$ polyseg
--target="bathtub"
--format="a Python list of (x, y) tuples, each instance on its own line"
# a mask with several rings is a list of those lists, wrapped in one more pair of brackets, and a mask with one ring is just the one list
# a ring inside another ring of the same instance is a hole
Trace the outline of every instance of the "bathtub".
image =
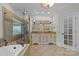
[[(23, 50), (28, 49), (29, 45), (30, 44), (24, 44), (24, 47), (23, 47), (19, 44), (17, 45), (12, 45), (4, 46), (0, 47), (0, 56), (18, 56), (20, 53), (22, 56), (23, 53), (22, 52)], [(15, 49), (13, 48), (16, 47)], [(21, 53), (22, 53), (22, 54), (21, 54)]]

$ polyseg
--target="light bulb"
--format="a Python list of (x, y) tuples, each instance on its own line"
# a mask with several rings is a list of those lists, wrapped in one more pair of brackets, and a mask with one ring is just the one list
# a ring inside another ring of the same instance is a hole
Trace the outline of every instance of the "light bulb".
[(52, 7), (54, 3), (42, 3), (42, 7), (47, 8)]
[(52, 7), (54, 4), (55, 3), (49, 3), (49, 7)]

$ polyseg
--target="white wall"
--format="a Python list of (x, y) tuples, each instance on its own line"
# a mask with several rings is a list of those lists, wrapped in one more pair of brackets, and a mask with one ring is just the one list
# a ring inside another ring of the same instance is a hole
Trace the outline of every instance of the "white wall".
[(7, 9), (8, 9), (16, 15), (20, 17), (23, 17), (21, 15), (15, 12), (11, 6), (7, 3), (0, 3), (0, 6), (2, 6), (6, 8)]
[(2, 9), (3, 6), (8, 9), (14, 13), (14, 12), (10, 6), (8, 4), (4, 3), (0, 3), (0, 38), (3, 38), (3, 20)]
[(3, 38), (3, 21), (2, 12), (2, 8), (0, 6), (0, 38)]
[(79, 3), (74, 3), (70, 5), (61, 9), (56, 13), (60, 14), (66, 14), (74, 12), (79, 12)]
[(0, 3), (1, 8), (2, 7), (6, 7), (4, 8), (8, 9), (14, 13), (15, 13), (11, 7), (10, 7), (8, 3)]
[(59, 31), (56, 33), (58, 33), (57, 36), (57, 41), (56, 41), (58, 46), (62, 46), (63, 42), (62, 43), (63, 40), (61, 36), (62, 35), (61, 32), (62, 34), (62, 29), (60, 28), (62, 21), (62, 16), (68, 14), (70, 14), (79, 13), (79, 4), (75, 3), (73, 4), (72, 4), (59, 10), (57, 13), (58, 19), (59, 23), (58, 21), (59, 25)]

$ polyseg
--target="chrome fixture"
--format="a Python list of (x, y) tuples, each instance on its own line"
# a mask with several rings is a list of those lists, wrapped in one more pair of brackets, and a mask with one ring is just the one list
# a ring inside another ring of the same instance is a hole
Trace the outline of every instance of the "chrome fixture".
[(3, 45), (6, 46), (8, 45), (8, 41), (5, 39), (3, 39), (3, 43), (4, 41)]

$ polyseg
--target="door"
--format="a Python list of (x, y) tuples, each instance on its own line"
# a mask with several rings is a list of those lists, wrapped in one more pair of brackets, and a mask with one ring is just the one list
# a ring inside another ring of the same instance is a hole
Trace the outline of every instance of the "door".
[(69, 15), (65, 16), (64, 17), (63, 15), (62, 20), (60, 28), (62, 29), (61, 33), (62, 31), (61, 36), (62, 34), (62, 40), (61, 40), (63, 47), (72, 49), (74, 47), (75, 43), (75, 20), (73, 16)]

